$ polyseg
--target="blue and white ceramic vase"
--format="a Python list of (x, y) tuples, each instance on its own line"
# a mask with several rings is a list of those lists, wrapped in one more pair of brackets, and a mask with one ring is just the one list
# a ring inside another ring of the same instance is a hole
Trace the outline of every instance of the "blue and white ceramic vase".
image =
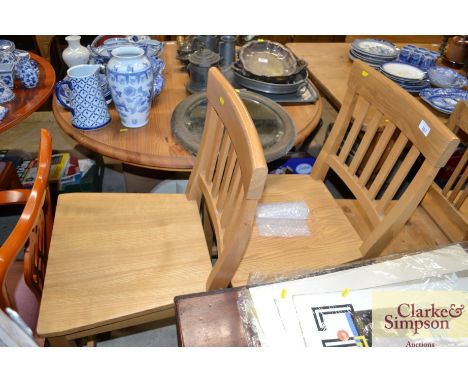
[(120, 116), (122, 124), (126, 127), (131, 128), (136, 128), (144, 126), (148, 123), (153, 95), (153, 84), (154, 78), (152, 66), (149, 60), (145, 55), (142, 48), (128, 46), (130, 47), (122, 47), (112, 50), (112, 57), (109, 61), (107, 67), (107, 79), (115, 106)]
[(75, 128), (83, 130), (96, 130), (108, 124), (111, 120), (106, 101), (102, 92), (98, 77), (100, 65), (76, 65), (67, 70), (68, 79), (60, 81), (55, 85), (55, 91), (58, 102), (72, 113), (72, 124)]
[(22, 85), (26, 88), (34, 88), (38, 86), (39, 80), (39, 71), (38, 67), (35, 62), (31, 60), (29, 54), (26, 52), (18, 54), (18, 61), (15, 69), (17, 75), (21, 81)]

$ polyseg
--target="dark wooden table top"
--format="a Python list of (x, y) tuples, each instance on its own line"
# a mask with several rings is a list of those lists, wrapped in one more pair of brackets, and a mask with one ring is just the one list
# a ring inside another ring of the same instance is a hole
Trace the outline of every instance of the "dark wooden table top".
[(183, 346), (187, 347), (196, 346), (225, 347), (248, 346), (248, 335), (245, 330), (243, 325), (237, 303), (239, 292), (245, 288), (234, 288), (202, 293), (179, 296), (175, 298), (175, 302), (176, 322), (179, 346)]
[(50, 96), (54, 87), (56, 78), (54, 69), (47, 60), (33, 53), (30, 53), (31, 58), (38, 63), (39, 71), (39, 83), (37, 87), (32, 89), (27, 89), (22, 87), (19, 80), (15, 80), (15, 86), (13, 90), (15, 94), (15, 99), (7, 103), (1, 104), (9, 109), (9, 111), (5, 118), (0, 123), (0, 133), (7, 130), (26, 118), (40, 107)]

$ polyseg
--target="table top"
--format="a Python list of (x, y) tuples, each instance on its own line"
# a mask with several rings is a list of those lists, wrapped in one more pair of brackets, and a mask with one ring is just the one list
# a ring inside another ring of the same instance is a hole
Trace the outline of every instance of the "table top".
[[(351, 43), (290, 43), (286, 45), (297, 56), (307, 62), (310, 78), (319, 90), (336, 109), (340, 108), (345, 96), (348, 85), (348, 79), (353, 62), (349, 59), (348, 54)], [(421, 102), (426, 106), (445, 123), (448, 119), (446, 115), (437, 111), (422, 101)], [(436, 44), (416, 44), (416, 45), (430, 50), (437, 51), (439, 46)], [(402, 46), (406, 44), (397, 44), (397, 46)]]
[(39, 85), (35, 88), (31, 89), (27, 89), (21, 86), (18, 80), (16, 81), (14, 91), (16, 98), (12, 101), (1, 105), (9, 109), (7, 116), (0, 123), (0, 133), (5, 131), (12, 127), (19, 122), (23, 120), (39, 108), (49, 97), (54, 87), (56, 78), (54, 69), (47, 60), (33, 53), (30, 53), (31, 58), (37, 62), (40, 74), (39, 77)]
[[(166, 42), (162, 56), (166, 64), (164, 72), (165, 86), (161, 94), (154, 99), (148, 125), (137, 129), (123, 129), (118, 114), (113, 105), (109, 106), (112, 122), (104, 128), (94, 131), (83, 131), (73, 128), (71, 124), (71, 114), (62, 107), (57, 104), (54, 95), (53, 109), (54, 115), (60, 127), (70, 136), (81, 144), (101, 154), (129, 164), (156, 169), (175, 171), (190, 171), (194, 163), (194, 156), (177, 143), (171, 132), (171, 119), (173, 111), (180, 102), (189, 95), (185, 86), (189, 79), (187, 72), (183, 70), (183, 66), (176, 58), (176, 42)], [(296, 144), (301, 143), (318, 125), (322, 112), (322, 101), (320, 97), (315, 104), (296, 104), (283, 106), (292, 118), (296, 126)]]

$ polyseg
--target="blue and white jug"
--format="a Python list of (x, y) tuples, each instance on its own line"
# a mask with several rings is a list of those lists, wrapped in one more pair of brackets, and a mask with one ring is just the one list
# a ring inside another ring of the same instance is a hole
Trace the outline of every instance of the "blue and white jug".
[(111, 120), (107, 105), (101, 90), (98, 77), (100, 65), (77, 65), (68, 69), (67, 74), (69, 78), (66, 80), (60, 81), (56, 84), (55, 91), (59, 103), (72, 112), (72, 124), (75, 128), (83, 130), (96, 130), (108, 124)]
[(39, 80), (39, 70), (37, 65), (34, 61), (30, 59), (30, 54), (26, 52), (22, 52), (18, 54), (18, 61), (15, 69), (16, 73), (24, 87), (29, 88), (34, 88), (38, 86)]
[(153, 95), (153, 84), (154, 76), (151, 63), (144, 53), (144, 50), (138, 47), (120, 47), (112, 50), (112, 56), (107, 65), (106, 73), (114, 104), (120, 116), (122, 124), (126, 127), (131, 128), (136, 128), (144, 126), (148, 123)]

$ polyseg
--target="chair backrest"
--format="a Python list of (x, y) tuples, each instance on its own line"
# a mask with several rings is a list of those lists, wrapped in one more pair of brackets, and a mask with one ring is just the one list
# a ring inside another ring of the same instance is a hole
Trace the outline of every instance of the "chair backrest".
[(207, 93), (207, 110), (204, 131), (194, 167), (189, 180), (186, 194), (188, 199), (195, 200), (200, 204), (202, 200), (208, 212), (216, 239), (218, 254), (218, 258), (207, 281), (207, 289), (223, 288), (228, 285), (245, 251), (251, 233), (257, 202), (262, 194), (268, 171), (261, 143), (254, 124), (245, 106), (239, 96), (217, 68), (213, 68), (209, 70)]
[[(323, 180), (330, 168), (335, 172), (353, 193), (373, 228), (368, 236), (364, 239), (360, 249), (364, 257), (378, 256), (394, 236), (403, 226), (417, 207), (440, 168), (444, 166), (458, 145), (459, 140), (436, 116), (421, 103), (391, 80), (364, 63), (357, 61), (352, 66), (345, 98), (332, 130), (314, 166), (311, 176)], [(391, 203), (396, 194), (400, 196), (398, 200)], [(362, 128), (365, 121), (367, 127), (362, 135)]]
[(459, 136), (464, 145), (464, 151), (460, 160), (456, 166), (447, 182), (442, 189), (435, 183), (432, 184), (426, 196), (423, 200), (422, 205), (427, 212), (439, 226), (444, 233), (453, 241), (461, 241), (468, 240), (468, 208), (462, 209), (468, 195), (468, 189), (466, 186), (468, 178), (468, 151), (466, 147), (468, 143), (468, 101), (460, 101), (451, 116), (448, 122), (449, 129)]
[(13, 307), (6, 286), (6, 277), (8, 270), (23, 246), (25, 250), (24, 265), (24, 275), (26, 283), (39, 300), (41, 295), (45, 273), (52, 226), (52, 217), (48, 185), (48, 181), (51, 162), (51, 136), (47, 130), (41, 129), (41, 136), (37, 174), (32, 190), (13, 190), (0, 192), (0, 205), (13, 204), (25, 204), (24, 208), (17, 224), (9, 236), (0, 248), (0, 283), (1, 287), (0, 300), (0, 308)]
[[(468, 168), (467, 164), (468, 160), (468, 151), (465, 147), (465, 151), (462, 158), (456, 167), (453, 173), (444, 187), (442, 193), (453, 206), (458, 210), (460, 209), (466, 199), (468, 192), (466, 185), (468, 177)], [(468, 142), (466, 139), (468, 136), (468, 102), (464, 101), (460, 101), (450, 118), (448, 124), (449, 129), (458, 134), (460, 130), (464, 132), (464, 142), (465, 146)]]

